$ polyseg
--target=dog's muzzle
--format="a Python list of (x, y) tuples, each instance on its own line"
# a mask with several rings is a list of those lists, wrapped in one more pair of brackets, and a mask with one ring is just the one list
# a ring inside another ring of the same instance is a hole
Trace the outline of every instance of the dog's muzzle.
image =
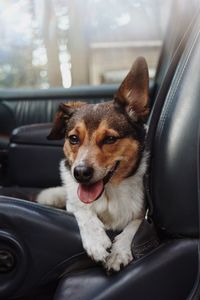
[(92, 178), (94, 171), (92, 168), (83, 166), (79, 166), (75, 167), (74, 171), (74, 175), (76, 179), (79, 183), (77, 193), (80, 200), (86, 204), (87, 204), (91, 203), (100, 198), (104, 190), (104, 187), (106, 183), (108, 183), (111, 178), (112, 178), (120, 163), (119, 161), (116, 161), (115, 165), (114, 165), (104, 178), (94, 183), (90, 184), (89, 181)]

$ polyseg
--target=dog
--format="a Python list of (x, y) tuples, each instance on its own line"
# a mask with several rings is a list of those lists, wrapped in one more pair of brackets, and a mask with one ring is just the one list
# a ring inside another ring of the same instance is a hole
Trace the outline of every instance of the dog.
[[(48, 137), (50, 139), (61, 139), (65, 137), (64, 150), (65, 158), (60, 165), (60, 170), (63, 186), (45, 190), (40, 193), (37, 200), (40, 203), (60, 207), (66, 202), (66, 210), (74, 214), (79, 226), (83, 246), (89, 256), (97, 262), (101, 262), (107, 270), (119, 271), (121, 267), (128, 265), (133, 258), (131, 248), (133, 238), (145, 215), (144, 192), (143, 178), (146, 171), (148, 156), (145, 147), (146, 126), (145, 121), (148, 115), (148, 88), (149, 80), (147, 63), (144, 58), (140, 57), (134, 63), (130, 71), (120, 86), (112, 101), (96, 104), (90, 104), (79, 102), (72, 102), (61, 104), (55, 117), (53, 127)], [(112, 243), (105, 230), (120, 231)]]

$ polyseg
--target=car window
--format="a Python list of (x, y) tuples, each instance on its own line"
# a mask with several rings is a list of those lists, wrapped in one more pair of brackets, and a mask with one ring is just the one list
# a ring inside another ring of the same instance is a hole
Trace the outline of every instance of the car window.
[(150, 79), (154, 77), (156, 67), (167, 22), (171, 0), (93, 0), (18, 0), (0, 0), (0, 24), (1, 28), (0, 35), (1, 39), (0, 56), (0, 88), (19, 87), (34, 87), (38, 88), (61, 87), (67, 88), (71, 86), (88, 84), (97, 85), (104, 83), (116, 83), (120, 82), (129, 69), (131, 64), (137, 56), (142, 55), (149, 61)]

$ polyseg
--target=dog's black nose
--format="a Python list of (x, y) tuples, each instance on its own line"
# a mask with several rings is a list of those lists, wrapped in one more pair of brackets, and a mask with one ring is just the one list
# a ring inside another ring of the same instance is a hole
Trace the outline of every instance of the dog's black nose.
[(94, 171), (92, 167), (87, 166), (83, 165), (79, 165), (74, 168), (74, 176), (78, 182), (82, 183), (86, 183), (89, 182), (93, 175)]

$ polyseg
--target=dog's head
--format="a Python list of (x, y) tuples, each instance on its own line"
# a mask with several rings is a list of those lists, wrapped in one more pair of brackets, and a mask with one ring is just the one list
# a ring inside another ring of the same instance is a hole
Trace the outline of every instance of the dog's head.
[(130, 71), (120, 86), (112, 101), (98, 104), (90, 104), (78, 102), (72, 102), (61, 104), (55, 118), (52, 130), (48, 138), (51, 139), (61, 139), (65, 137), (64, 147), (64, 151), (66, 158), (66, 167), (71, 169), (72, 175), (78, 183), (78, 195), (81, 201), (86, 203), (90, 203), (99, 198), (108, 182), (112, 184), (118, 184), (125, 178), (133, 174), (137, 169), (144, 143), (145, 133), (144, 120), (148, 114), (148, 70), (146, 62), (143, 58), (138, 58), (133, 65)]

